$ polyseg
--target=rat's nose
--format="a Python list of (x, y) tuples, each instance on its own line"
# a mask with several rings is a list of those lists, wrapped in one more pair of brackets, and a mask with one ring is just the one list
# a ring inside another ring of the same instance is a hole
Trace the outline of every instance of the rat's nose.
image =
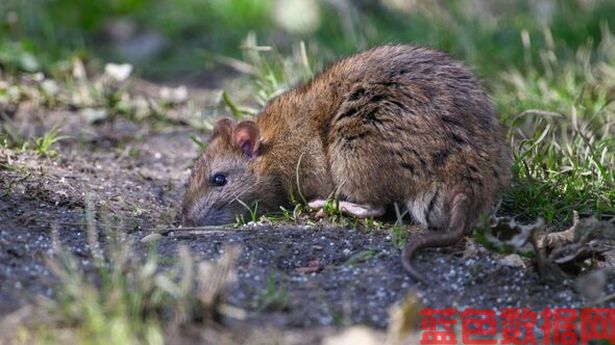
[(185, 226), (194, 226), (192, 219), (187, 216), (186, 213), (182, 212), (179, 218), (179, 221), (180, 225)]
[(196, 226), (200, 225), (201, 216), (199, 210), (194, 207), (191, 207), (185, 204), (182, 208), (179, 219), (180, 224), (183, 226)]

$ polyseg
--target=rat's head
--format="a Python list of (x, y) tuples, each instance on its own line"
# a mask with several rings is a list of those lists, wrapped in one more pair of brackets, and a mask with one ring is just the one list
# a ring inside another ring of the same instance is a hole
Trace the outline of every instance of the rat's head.
[(258, 187), (262, 179), (257, 177), (254, 168), (254, 162), (261, 153), (261, 142), (260, 131), (255, 122), (247, 121), (238, 122), (228, 119), (222, 119), (216, 123), (212, 135), (204, 152), (196, 161), (188, 185), (181, 212), (181, 222), (186, 225), (211, 225), (232, 223), (239, 214), (247, 215), (249, 211), (242, 203), (250, 206), (260, 197)]

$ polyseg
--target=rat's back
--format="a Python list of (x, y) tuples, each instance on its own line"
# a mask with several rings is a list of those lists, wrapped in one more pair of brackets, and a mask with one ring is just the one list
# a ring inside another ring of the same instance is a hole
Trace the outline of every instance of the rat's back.
[[(485, 203), (490, 203), (498, 186), (506, 183), (510, 162), (501, 160), (503, 147), (499, 123), (493, 106), (474, 75), (458, 62), (442, 52), (418, 47), (400, 45), (379, 47), (339, 61), (320, 77), (326, 80), (340, 80), (339, 104), (335, 112), (328, 115), (328, 130), (323, 139), (328, 153), (331, 173), (342, 197), (357, 203), (388, 204), (439, 193), (436, 189), (465, 185)], [(418, 220), (427, 220), (425, 214)], [(483, 210), (487, 205), (480, 205)]]

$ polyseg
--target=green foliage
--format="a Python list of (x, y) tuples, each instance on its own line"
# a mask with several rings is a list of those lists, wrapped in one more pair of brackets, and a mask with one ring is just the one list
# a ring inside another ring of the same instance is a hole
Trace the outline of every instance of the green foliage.
[[(511, 65), (524, 69), (527, 60), (519, 34), (523, 29), (532, 37), (531, 48), (544, 48), (551, 42), (540, 35), (546, 26), (550, 28), (556, 43), (566, 42), (558, 47), (557, 54), (567, 58), (588, 41), (599, 42), (601, 35), (601, 25), (615, 26), (615, 17), (608, 15), (615, 10), (615, 3), (611, 1), (592, 1), (593, 5), (585, 6), (579, 1), (557, 1), (555, 6), (541, 6), (541, 2), (522, 0), (503, 3), (501, 11), (469, 8), (466, 1), (420, 2), (396, 8), (379, 1), (348, 2), (346, 6), (322, 0), (310, 2), (318, 18), (313, 29), (300, 31), (292, 30), (283, 25), (284, 17), (293, 13), (293, 3), (270, 0), (191, 0), (167, 1), (122, 0), (84, 1), (66, 0), (7, 0), (0, 3), (4, 24), (0, 26), (0, 42), (18, 42), (25, 55), (2, 58), (3, 53), (8, 55), (10, 44), (0, 45), (0, 63), (24, 67), (48, 70), (55, 61), (78, 54), (82, 57), (100, 56), (106, 59), (125, 59), (105, 33), (114, 21), (128, 19), (138, 31), (151, 30), (160, 34), (166, 42), (165, 48), (149, 60), (140, 62), (140, 69), (151, 75), (160, 77), (170, 73), (211, 67), (216, 55), (240, 56), (242, 52), (238, 43), (249, 31), (265, 38), (265, 46), (276, 46), (287, 51), (296, 41), (309, 39), (308, 45), (320, 47), (319, 56), (327, 61), (341, 54), (347, 54), (378, 44), (396, 42), (409, 42), (431, 46), (450, 52), (469, 62), (488, 78), (504, 67)], [(289, 3), (288, 13), (280, 10), (280, 4)], [(536, 58), (538, 50), (533, 50), (531, 57)]]
[(258, 201), (254, 202), (251, 206), (247, 204), (241, 200), (237, 199), (237, 203), (238, 201), (248, 212), (249, 216), (249, 220), (246, 220), (242, 213), (236, 216), (236, 225), (240, 226), (248, 224), (250, 222), (254, 223), (258, 222), (259, 218), (258, 207)]
[(60, 131), (56, 128), (53, 128), (48, 131), (41, 137), (37, 138), (33, 140), (33, 148), (36, 153), (40, 156), (54, 156), (58, 153), (52, 148), (54, 144), (60, 141), (70, 137), (60, 135)]
[(191, 135), (190, 138), (193, 142), (199, 149), (200, 152), (206, 151), (205, 150), (207, 146), (207, 143), (195, 135)]
[(29, 138), (24, 137), (17, 132), (11, 125), (9, 121), (1, 123), (2, 127), (0, 127), (0, 148), (4, 148), (25, 151), (30, 149), (40, 156), (49, 157), (53, 157), (58, 153), (54, 148), (55, 144), (62, 140), (69, 138), (69, 136), (61, 135), (58, 128), (52, 128), (39, 137)]
[(381, 254), (381, 253), (374, 249), (370, 249), (368, 250), (360, 251), (349, 258), (344, 264), (344, 265), (349, 266), (353, 266), (364, 262), (374, 258)]
[(390, 229), (390, 234), (392, 242), (395, 246), (401, 249), (406, 245), (408, 237), (408, 233), (407, 228), (404, 224), (404, 218), (409, 211), (400, 209), (400, 206), (396, 203), (394, 205), (396, 217), (396, 221)]
[(15, 74), (17, 71), (34, 72), (38, 71), (40, 68), (40, 64), (37, 58), (31, 53), (32, 49), (24, 42), (9, 42), (5, 41), (0, 43), (0, 67), (5, 66), (5, 69)]
[(289, 296), (287, 291), (286, 286), (283, 280), (278, 282), (274, 273), (269, 275), (267, 282), (267, 289), (261, 294), (256, 303), (256, 308), (262, 311), (267, 310), (271, 311), (274, 310), (286, 310), (288, 307)]
[[(281, 215), (278, 219), (285, 221), (289, 221), (295, 223), (299, 222), (303, 218), (305, 218), (304, 210), (304, 206), (302, 204), (298, 203), (294, 203), (293, 206), (294, 205), (293, 209), (288, 209), (282, 206), (280, 206)], [(271, 217), (268, 218), (271, 219)]]
[(540, 64), (530, 64), (525, 72), (513, 69), (501, 75), (501, 82), (496, 89), (495, 97), (509, 128), (514, 150), (514, 165), (515, 183), (507, 195), (505, 211), (531, 219), (542, 216), (550, 223), (556, 221), (568, 221), (573, 209), (585, 214), (612, 214), (615, 209), (615, 142), (612, 125), (615, 120), (615, 108), (609, 95), (615, 83), (612, 74), (615, 69), (615, 46), (613, 37), (607, 27), (603, 25), (603, 38), (598, 50), (592, 51), (589, 46), (580, 47), (573, 60), (560, 61), (552, 49), (540, 51), (540, 56), (544, 56)]

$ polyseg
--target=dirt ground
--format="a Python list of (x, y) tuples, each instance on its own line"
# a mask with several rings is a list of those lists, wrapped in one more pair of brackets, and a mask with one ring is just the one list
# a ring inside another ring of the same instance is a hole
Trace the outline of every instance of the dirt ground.
[[(249, 312), (245, 321), (228, 321), (227, 327), (263, 327), (294, 332), (307, 329), (313, 330), (312, 338), (299, 337), (298, 343), (314, 343), (320, 335), (317, 330), (328, 330), (360, 324), (381, 330), (387, 327), (390, 307), (410, 293), (417, 294), (423, 306), (438, 308), (453, 307), (463, 309), (467, 307), (497, 309), (507, 306), (527, 307), (537, 312), (547, 307), (583, 307), (590, 302), (574, 291), (572, 279), (559, 282), (555, 287), (542, 284), (530, 261), (510, 259), (487, 251), (470, 240), (453, 248), (423, 251), (416, 263), (430, 281), (427, 285), (415, 282), (404, 272), (399, 260), (399, 251), (387, 231), (344, 228), (322, 222), (315, 225), (251, 225), (187, 237), (165, 236), (156, 244), (162, 257), (174, 257), (179, 245), (186, 245), (198, 259), (217, 260), (225, 243), (240, 245), (242, 252), (238, 265), (238, 282), (228, 290), (228, 303)], [(51, 227), (57, 224), (61, 244), (77, 257), (86, 269), (91, 262), (85, 231), (85, 206), (89, 200), (121, 220), (135, 240), (135, 255), (145, 255), (149, 245), (138, 241), (153, 227), (171, 225), (174, 221), (193, 159), (199, 152), (189, 135), (203, 135), (188, 127), (167, 125), (154, 127), (121, 119), (105, 124), (88, 124), (70, 109), (45, 113), (45, 109), (27, 110), (17, 111), (13, 119), (25, 130), (43, 130), (54, 123), (61, 123), (63, 132), (72, 136), (58, 145), (59, 154), (52, 158), (40, 157), (30, 152), (0, 151), (0, 249), (0, 319), (40, 294), (51, 296), (55, 280), (43, 260), (51, 253)], [(286, 304), (262, 307), (262, 300), (272, 280), (285, 297)], [(308, 274), (295, 271), (315, 258), (325, 267), (321, 272)], [(348, 260), (358, 253), (373, 249), (374, 257), (350, 264)], [(615, 293), (615, 280), (607, 285), (607, 293)]]

